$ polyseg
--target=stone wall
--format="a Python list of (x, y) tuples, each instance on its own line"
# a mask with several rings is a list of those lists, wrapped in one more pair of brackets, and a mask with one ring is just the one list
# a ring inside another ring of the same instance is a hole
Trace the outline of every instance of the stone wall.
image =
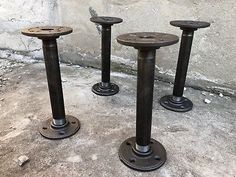
[[(211, 27), (206, 29), (200, 29), (195, 34), (187, 81), (187, 85), (197, 88), (232, 94), (236, 94), (236, 35), (234, 35), (236, 28), (236, 0), (210, 0), (206, 1), (200, 0), (101, 0), (37, 0), (1, 0), (0, 5), (0, 58), (19, 59), (19, 60), (38, 59), (42, 59), (41, 41), (37, 39), (26, 37), (20, 34), (20, 29), (25, 27), (43, 25), (63, 25), (72, 27), (74, 31), (72, 34), (62, 37), (58, 41), (61, 60), (65, 62), (96, 67), (100, 68), (100, 29), (88, 19), (93, 15), (105, 15), (121, 17), (125, 20), (122, 24), (114, 25), (112, 29), (112, 67), (113, 71), (120, 71), (130, 73), (136, 73), (136, 61), (137, 51), (132, 48), (123, 46), (117, 43), (115, 39), (117, 35), (128, 32), (147, 31), (155, 31), (171, 33), (181, 36), (181, 30), (168, 24), (172, 20), (180, 19), (201, 20), (211, 22)], [(157, 51), (157, 56), (156, 75), (159, 79), (173, 83), (179, 48), (179, 43), (173, 46), (163, 48)]]

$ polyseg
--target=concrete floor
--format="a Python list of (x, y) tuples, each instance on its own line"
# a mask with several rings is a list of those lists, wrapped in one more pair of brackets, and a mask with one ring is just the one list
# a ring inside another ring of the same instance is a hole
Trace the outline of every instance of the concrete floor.
[[(0, 80), (0, 108), (1, 112), (0, 121), (0, 177), (74, 177), (78, 176), (109, 177), (127, 177), (142, 176), (171, 177), (234, 177), (236, 173), (236, 98), (222, 97), (216, 95), (200, 91), (187, 88), (184, 94), (194, 102), (194, 109), (187, 113), (177, 113), (166, 110), (159, 105), (158, 101), (160, 97), (171, 92), (173, 87), (169, 84), (161, 82), (155, 82), (153, 116), (152, 137), (164, 145), (168, 154), (168, 159), (164, 166), (153, 172), (144, 173), (133, 171), (122, 164), (119, 160), (117, 152), (120, 144), (127, 138), (135, 135), (136, 77), (119, 73), (113, 73), (112, 78), (120, 87), (120, 93), (112, 97), (99, 97), (91, 92), (91, 86), (100, 80), (100, 71), (95, 69), (73, 66), (61, 65), (65, 104), (67, 114), (78, 117), (81, 122), (81, 130), (71, 138), (55, 141), (45, 139), (38, 133), (37, 129), (41, 122), (50, 117), (51, 112), (45, 72), (44, 63), (18, 63), (1, 59), (0, 64), (1, 75)], [(27, 155), (31, 160), (20, 168), (17, 162), (17, 158), (22, 155)], [(211, 99), (211, 104), (206, 104), (202, 101), (206, 98)]]

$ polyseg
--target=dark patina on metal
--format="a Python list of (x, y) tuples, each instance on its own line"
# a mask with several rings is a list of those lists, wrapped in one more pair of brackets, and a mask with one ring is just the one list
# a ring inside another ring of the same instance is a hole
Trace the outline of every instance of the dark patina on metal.
[(168, 46), (174, 44), (178, 42), (178, 37), (174, 35), (170, 34), (149, 32), (143, 32), (139, 33), (134, 33), (124, 34), (117, 37), (118, 42), (124, 45), (131, 46), (138, 49), (138, 68), (137, 87), (136, 120), (136, 137), (129, 138), (122, 143), (119, 149), (119, 157), (122, 162), (129, 167), (135, 170), (142, 171), (151, 171), (159, 168), (165, 163), (166, 159), (166, 153), (165, 149), (162, 144), (151, 138), (152, 113), (153, 101), (154, 74), (155, 68), (156, 49), (164, 46)]
[(160, 99), (160, 103), (164, 108), (177, 112), (185, 112), (190, 111), (193, 107), (193, 103), (187, 98), (183, 97), (184, 88), (186, 79), (189, 61), (194, 33), (197, 29), (201, 28), (205, 28), (210, 26), (210, 23), (206, 22), (198, 21), (183, 21), (179, 20), (181, 21), (171, 21), (170, 24), (174, 26), (179, 27), (183, 30), (181, 41), (177, 66), (175, 80), (173, 92), (173, 95), (169, 95), (165, 96)]
[(112, 83), (110, 83), (110, 77), (111, 49), (111, 26), (115, 24), (121, 23), (123, 20), (119, 18), (113, 17), (108, 17), (100, 16), (98, 17), (93, 17), (89, 20), (91, 21), (102, 26), (102, 35), (101, 39), (102, 45), (101, 49), (102, 63), (102, 77), (101, 82), (96, 84), (92, 87), (92, 91), (96, 94), (102, 96), (110, 96), (115, 94), (119, 92), (119, 88), (116, 84)]
[(61, 81), (60, 68), (58, 54), (57, 44), (56, 40), (59, 36), (68, 34), (72, 32), (72, 28), (60, 26), (44, 26), (42, 27), (36, 27), (24, 29), (21, 31), (24, 35), (33, 37), (37, 37), (42, 40), (43, 46), (44, 59), (45, 63), (47, 78), (51, 104), (52, 112), (52, 119), (47, 120), (43, 122), (39, 129), (40, 134), (44, 137), (50, 139), (59, 139), (66, 138), (73, 135), (78, 131), (80, 127), (80, 123), (78, 119), (72, 116), (66, 116), (65, 113), (63, 94), (62, 86)]

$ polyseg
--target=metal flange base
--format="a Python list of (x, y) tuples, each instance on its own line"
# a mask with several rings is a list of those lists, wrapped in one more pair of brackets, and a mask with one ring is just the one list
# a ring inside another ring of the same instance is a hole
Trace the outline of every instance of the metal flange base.
[(142, 153), (137, 153), (134, 151), (136, 140), (135, 136), (124, 141), (121, 145), (118, 152), (120, 160), (127, 166), (132, 169), (139, 171), (151, 171), (155, 170), (159, 168), (165, 163), (166, 159), (166, 151), (162, 144), (161, 144), (157, 141), (153, 139), (151, 139), (151, 143), (150, 146), (151, 152), (142, 155)]
[(180, 99), (176, 100), (174, 96), (172, 95), (168, 95), (163, 97), (160, 99), (160, 104), (165, 108), (172, 111), (179, 112), (186, 112), (192, 110), (193, 107), (193, 103), (188, 99), (184, 97), (180, 97)]
[(52, 119), (49, 119), (43, 122), (41, 126), (39, 127), (39, 131), (42, 136), (48, 139), (55, 140), (59, 139), (63, 139), (71, 136), (75, 134), (80, 128), (80, 123), (78, 119), (72, 116), (67, 115), (66, 118), (67, 123), (66, 124), (65, 126), (58, 128), (56, 128), (52, 127)]
[(103, 96), (111, 96), (117, 94), (119, 92), (119, 88), (116, 84), (110, 83), (109, 86), (106, 87), (102, 86), (102, 83), (98, 83), (94, 85), (93, 84), (92, 91), (92, 92), (98, 95)]

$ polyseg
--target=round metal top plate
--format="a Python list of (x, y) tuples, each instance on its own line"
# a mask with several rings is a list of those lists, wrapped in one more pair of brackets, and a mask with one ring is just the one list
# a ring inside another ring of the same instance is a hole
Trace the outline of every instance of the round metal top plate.
[(114, 17), (98, 16), (96, 17), (94, 17), (90, 18), (90, 22), (91, 21), (98, 24), (105, 25), (111, 25), (123, 22), (124, 21), (120, 18)]
[(179, 40), (178, 36), (170, 34), (165, 33), (149, 32), (140, 32), (136, 33), (129, 33), (121, 35), (117, 37), (117, 41), (121, 44), (129, 46), (132, 46), (136, 48), (149, 48), (147, 47), (154, 48), (159, 48), (163, 46), (167, 46), (172, 45), (178, 42)]
[(62, 35), (66, 35), (67, 34), (72, 33), (73, 29), (69, 27), (57, 26), (43, 26), (39, 27), (34, 27), (21, 30), (21, 33), (27, 36), (42, 38), (58, 37)]
[(176, 21), (171, 21), (170, 24), (177, 27), (191, 29), (205, 28), (210, 26), (210, 23), (201, 21), (190, 21), (182, 20), (178, 20)]

